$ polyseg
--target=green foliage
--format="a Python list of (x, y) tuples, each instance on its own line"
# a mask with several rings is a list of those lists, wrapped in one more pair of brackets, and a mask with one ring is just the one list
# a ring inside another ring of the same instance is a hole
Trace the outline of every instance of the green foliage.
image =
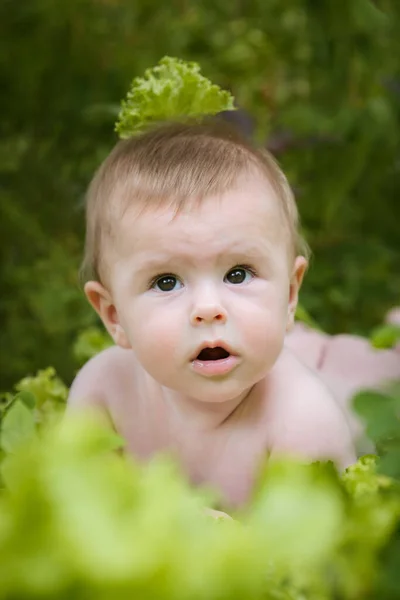
[(78, 336), (73, 347), (73, 354), (78, 365), (81, 366), (98, 353), (114, 344), (111, 338), (105, 330), (95, 326), (92, 326), (82, 331)]
[(379, 472), (400, 480), (400, 382), (390, 384), (384, 391), (367, 390), (358, 393), (353, 400), (354, 409), (364, 421), (367, 435), (374, 443), (381, 457), (379, 465)]
[(301, 303), (300, 302), (297, 306), (296, 310), (295, 319), (307, 325), (313, 329), (320, 330), (320, 328), (316, 321), (315, 321)]
[[(235, 521), (215, 521), (203, 515), (203, 507), (213, 502), (213, 492), (191, 488), (171, 459), (163, 455), (142, 466), (117, 452), (125, 442), (111, 430), (100, 414), (93, 412), (58, 419), (65, 404), (66, 389), (50, 368), (20, 382), (16, 396), (9, 395), (7, 406), (1, 411), (0, 465), (3, 488), (0, 493), (0, 598), (117, 598), (170, 598), (282, 600), (392, 600), (400, 594), (400, 578), (396, 568), (400, 538), (400, 484), (386, 473), (396, 426), (388, 430), (389, 413), (399, 419), (399, 389), (393, 389), (385, 395), (360, 394), (354, 403), (373, 428), (369, 430), (383, 457), (364, 456), (340, 476), (331, 463), (302, 464), (293, 460), (277, 460), (266, 464), (259, 477), (253, 497), (246, 507), (234, 514)], [(46, 409), (47, 419), (39, 418)]]
[(353, 465), (347, 468), (342, 478), (344, 484), (348, 492), (353, 496), (359, 498), (367, 496), (389, 487), (393, 485), (392, 480), (386, 476), (377, 473), (377, 457), (374, 455), (364, 455)]
[(400, 343), (400, 326), (395, 324), (384, 324), (373, 331), (371, 335), (371, 342), (374, 347), (378, 349), (384, 349), (393, 348), (396, 344)]
[(121, 138), (126, 138), (140, 131), (153, 122), (213, 115), (226, 110), (234, 110), (234, 100), (230, 92), (224, 91), (200, 74), (200, 66), (193, 62), (186, 62), (177, 58), (163, 57), (155, 67), (146, 70), (144, 77), (136, 77), (133, 81), (126, 100), (122, 102), (122, 106), (115, 129)]
[(1, 447), (4, 452), (11, 453), (15, 451), (27, 441), (34, 437), (35, 433), (35, 423), (33, 411), (29, 410), (29, 407), (16, 396), (12, 406), (6, 413), (1, 424), (1, 434), (0, 439)]
[(15, 385), (16, 394), (7, 393), (3, 395), (0, 407), (0, 448), (6, 452), (12, 452), (22, 443), (37, 435), (42, 428), (58, 420), (65, 411), (68, 389), (56, 374), (53, 366), (46, 369), (41, 370), (33, 377), (29, 376), (24, 378)]
[[(61, 238), (59, 243), (55, 242), (48, 246), (46, 255), (38, 258), (34, 264), (16, 265), (12, 263), (2, 269), (7, 282), (0, 300), (0, 313), (4, 315), (7, 325), (1, 330), (0, 359), (1, 389), (7, 389), (18, 379), (27, 373), (32, 373), (47, 364), (53, 364), (61, 376), (67, 380), (71, 380), (77, 365), (71, 350), (79, 331), (93, 325), (96, 321), (95, 313), (85, 300), (82, 291), (78, 288), (77, 276), (79, 261), (76, 255), (78, 244)], [(25, 239), (28, 246), (35, 247), (29, 253), (34, 255), (36, 244), (30, 238), (28, 233)]]
[(16, 389), (20, 392), (29, 392), (35, 396), (35, 405), (40, 409), (46, 406), (47, 402), (53, 405), (56, 403), (63, 405), (66, 401), (68, 393), (68, 389), (56, 374), (54, 367), (48, 367), (47, 369), (41, 370), (33, 377), (29, 376), (24, 378), (16, 384)]
[(33, 433), (24, 413), (24, 418), (14, 420), (15, 432), (26, 432), (5, 445), (1, 469), (6, 488), (0, 492), (0, 598), (117, 598), (170, 598), (282, 600), (317, 600), (365, 598), (378, 599), (387, 587), (386, 566), (380, 562), (382, 551), (388, 560), (393, 559), (398, 537), (396, 530), (400, 522), (400, 490), (390, 479), (376, 475), (374, 458), (363, 459), (340, 478), (330, 463), (306, 465), (287, 460), (273, 463), (262, 473), (252, 502), (232, 521), (215, 521), (202, 515), (202, 508), (213, 499), (209, 492), (191, 489), (169, 458), (158, 457), (145, 467), (115, 453), (122, 443), (95, 413), (71, 417)]

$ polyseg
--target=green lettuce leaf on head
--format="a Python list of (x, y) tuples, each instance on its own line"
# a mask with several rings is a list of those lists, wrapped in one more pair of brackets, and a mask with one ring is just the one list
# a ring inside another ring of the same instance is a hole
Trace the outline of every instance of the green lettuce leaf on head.
[(227, 91), (222, 90), (219, 86), (214, 84), (200, 73), (200, 66), (194, 62), (187, 62), (180, 59), (166, 56), (154, 67), (145, 71), (144, 77), (135, 77), (126, 98), (123, 102), (115, 129), (121, 138), (127, 138), (141, 131), (153, 122), (172, 120), (181, 120), (209, 115), (214, 115), (220, 112), (235, 109), (233, 96)]

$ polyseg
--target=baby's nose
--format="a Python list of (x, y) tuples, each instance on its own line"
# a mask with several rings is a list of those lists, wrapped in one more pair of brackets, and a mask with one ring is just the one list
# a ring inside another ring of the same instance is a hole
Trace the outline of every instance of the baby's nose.
[(192, 312), (190, 320), (192, 325), (198, 325), (204, 323), (214, 323), (212, 322), (225, 323), (226, 321), (226, 312), (223, 307), (216, 303), (211, 304), (197, 303)]

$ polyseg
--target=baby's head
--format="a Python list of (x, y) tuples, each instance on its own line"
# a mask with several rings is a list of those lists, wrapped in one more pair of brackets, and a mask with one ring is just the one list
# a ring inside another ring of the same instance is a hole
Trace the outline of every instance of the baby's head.
[[(308, 248), (300, 233), (297, 207), (290, 187), (284, 174), (270, 153), (264, 149), (256, 147), (238, 133), (236, 129), (224, 122), (215, 120), (206, 120), (201, 123), (166, 123), (150, 129), (140, 135), (119, 142), (100, 167), (92, 180), (87, 196), (86, 235), (85, 255), (81, 270), (81, 277), (84, 282), (94, 279), (103, 282), (112, 263), (107, 259), (107, 254), (118, 235), (118, 226), (126, 211), (131, 207), (140, 210), (156, 210), (163, 207), (173, 208), (178, 214), (188, 208), (194, 209), (208, 197), (221, 194), (235, 187), (240, 179), (246, 175), (262, 177), (275, 193), (277, 205), (282, 214), (282, 234), (286, 239), (289, 256), (308, 255)], [(248, 210), (245, 204), (243, 211)]]
[(252, 145), (227, 124), (207, 120), (200, 123), (171, 123), (157, 126), (135, 137), (119, 142), (100, 167), (89, 188), (87, 199), (87, 237), (82, 272), (87, 297), (99, 314), (115, 342), (124, 348), (132, 348), (145, 369), (162, 385), (206, 399), (224, 400), (253, 385), (273, 366), (282, 348), (285, 332), (293, 321), (299, 289), (306, 266), (307, 248), (299, 232), (297, 207), (286, 178), (270, 154)]

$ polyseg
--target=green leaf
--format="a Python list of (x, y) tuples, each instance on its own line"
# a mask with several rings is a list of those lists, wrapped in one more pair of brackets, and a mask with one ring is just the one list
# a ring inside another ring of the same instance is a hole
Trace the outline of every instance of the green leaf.
[(77, 338), (73, 347), (73, 354), (80, 366), (82, 365), (98, 353), (114, 344), (109, 334), (105, 330), (95, 326), (92, 326), (82, 331)]
[(354, 409), (366, 423), (366, 434), (375, 442), (376, 447), (381, 459), (378, 465), (378, 472), (393, 478), (400, 479), (400, 390), (399, 383), (393, 383), (383, 391), (365, 391), (361, 392), (354, 397), (353, 402)]
[(389, 389), (384, 391), (372, 390), (363, 390), (355, 395), (352, 401), (354, 409), (359, 415), (369, 421), (378, 417), (381, 415), (392, 415), (395, 419), (398, 410), (400, 407), (400, 397), (397, 397), (395, 390)]
[(399, 504), (393, 495), (397, 488), (386, 478), (375, 474), (375, 457), (366, 457), (348, 472), (346, 485), (331, 464), (302, 465), (292, 461), (271, 462), (266, 465), (258, 493), (242, 515), (246, 522), (224, 521), (216, 524), (201, 513), (212, 496), (191, 488), (168, 457), (159, 457), (142, 466), (111, 451), (114, 446), (114, 433), (96, 413), (74, 415), (47, 429), (20, 451), (7, 456), (3, 471), (5, 486), (0, 495), (0, 577), (3, 598), (52, 598), (101, 599), (149, 598), (213, 600), (243, 598), (255, 600), (318, 600), (377, 597), (368, 595), (379, 571), (378, 560), (382, 550), (387, 550), (389, 562), (395, 555), (389, 544), (398, 522)]
[(145, 71), (144, 77), (136, 77), (133, 81), (126, 99), (123, 103), (115, 129), (121, 138), (127, 138), (141, 131), (151, 122), (198, 117), (205, 115), (214, 115), (220, 112), (234, 109), (234, 98), (229, 92), (222, 89), (200, 74), (200, 66), (194, 62), (186, 62), (180, 59), (166, 56), (154, 67)]
[(368, 494), (376, 494), (381, 489), (386, 488), (391, 486), (392, 482), (389, 478), (377, 474), (379, 462), (378, 457), (374, 455), (364, 455), (354, 464), (348, 467), (342, 476), (342, 480), (348, 492), (354, 497), (359, 497)]
[(378, 466), (378, 471), (383, 474), (394, 479), (400, 480), (400, 440), (396, 447), (389, 452), (384, 456), (382, 458)]
[(360, 415), (366, 424), (366, 433), (368, 437), (378, 445), (383, 443), (387, 440), (395, 438), (400, 438), (400, 420), (398, 416), (398, 411), (400, 407), (400, 401), (391, 395), (376, 391), (363, 391), (356, 395), (353, 400), (353, 405), (356, 413)]
[(15, 396), (14, 401), (19, 400), (21, 400), (26, 407), (31, 410), (35, 408), (36, 404), (36, 399), (33, 393), (29, 391), (25, 390), (20, 392)]
[(28, 376), (19, 381), (15, 386), (18, 392), (28, 392), (34, 395), (36, 402), (36, 406), (40, 408), (47, 403), (64, 405), (66, 401), (68, 393), (68, 389), (57, 375), (53, 367), (49, 367), (45, 369), (39, 370), (35, 376)]
[(269, 462), (256, 497), (250, 523), (254, 519), (264, 538), (265, 547), (270, 546), (275, 561), (303, 567), (321, 563), (336, 544), (344, 516), (343, 498), (339, 488), (337, 476), (331, 464), (316, 463), (312, 465), (300, 465), (295, 462), (280, 462)]
[(19, 399), (17, 399), (6, 414), (2, 422), (0, 442), (1, 448), (8, 453), (13, 453), (23, 444), (32, 439), (36, 436), (35, 422), (33, 412)]
[(14, 395), (12, 393), (8, 392), (3, 392), (5, 393), (0, 394), (0, 421), (11, 405), (14, 399)]
[(393, 324), (384, 324), (378, 328), (373, 331), (370, 337), (371, 344), (376, 348), (381, 349), (388, 349), (393, 348), (396, 344), (400, 342), (400, 326)]

